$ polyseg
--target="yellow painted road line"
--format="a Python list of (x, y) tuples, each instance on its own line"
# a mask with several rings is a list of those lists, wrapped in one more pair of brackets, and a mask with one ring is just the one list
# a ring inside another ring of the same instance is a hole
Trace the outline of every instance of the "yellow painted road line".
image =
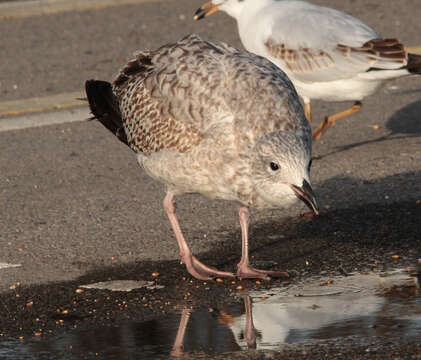
[(43, 126), (75, 122), (88, 120), (92, 116), (89, 109), (88, 102), (84, 99), (86, 95), (81, 92), (71, 92), (69, 93), (64, 93), (51, 96), (8, 101), (0, 103), (0, 133), (12, 130), (19, 130)]
[(21, 267), (23, 265), (19, 264), (13, 264), (2, 262), (0, 262), (0, 269), (11, 268), (17, 267)]
[(407, 47), (406, 50), (411, 53), (420, 54), (421, 56), (421, 46), (410, 46), (412, 47)]
[(106, 8), (109, 7), (137, 4), (150, 3), (158, 3), (166, 0), (33, 0), (31, 1), (24, 1), (0, 3), (0, 20), (29, 17), (33, 16), (48, 15), (72, 11), (81, 11)]
[(15, 100), (3, 102), (0, 103), (0, 121), (2, 117), (7, 117), (32, 113), (37, 113), (47, 111), (55, 110), (72, 108), (76, 107), (87, 106), (87, 102), (79, 99), (87, 97), (83, 92), (72, 92), (70, 93), (59, 94), (46, 97), (39, 97), (20, 100)]

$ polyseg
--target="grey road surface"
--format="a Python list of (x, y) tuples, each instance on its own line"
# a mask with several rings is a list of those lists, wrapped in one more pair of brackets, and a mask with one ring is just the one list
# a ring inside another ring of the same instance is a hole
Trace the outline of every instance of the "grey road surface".
[[(0, 133), (0, 185), (1, 195), (0, 226), (1, 262), (23, 264), (20, 268), (1, 270), (0, 289), (5, 290), (15, 282), (28, 283), (72, 279), (92, 267), (145, 259), (175, 259), (179, 253), (161, 204), (164, 189), (139, 169), (131, 152), (119, 143), (96, 122), (83, 122)], [(192, 22), (192, 14), (202, 1), (184, 0), (116, 7), (96, 10), (0, 21), (0, 33), (9, 35), (0, 38), (0, 48), (7, 50), (8, 57), (3, 58), (0, 76), (0, 91), (2, 100), (19, 99), (80, 90), (88, 78), (111, 79), (122, 64), (138, 49), (153, 48), (192, 32), (198, 33), (209, 39), (221, 39), (240, 47), (234, 21), (221, 13), (200, 22)], [(313, 182), (322, 204), (335, 208), (362, 206), (366, 203), (393, 204), (400, 201), (421, 199), (420, 179), (421, 159), (421, 78), (415, 77), (388, 83), (377, 95), (364, 101), (364, 108), (359, 114), (339, 122), (314, 148)], [(195, 251), (202, 252), (214, 247), (218, 232), (238, 226), (235, 204), (210, 201), (198, 196), (186, 196), (179, 200), (179, 209), (183, 228)], [(396, 36), (409, 45), (417, 45), (421, 40), (420, 7), (414, 7), (412, 1), (401, 0), (379, 4), (375, 1), (345, 1), (336, 5), (369, 23), (385, 36)], [(316, 122), (324, 116), (349, 104), (318, 104), (315, 109)], [(256, 213), (255, 220), (297, 215), (299, 211), (293, 208), (290, 213)], [(329, 5), (330, 1), (317, 1)]]
[[(163, 187), (149, 178), (138, 166), (132, 153), (95, 121), (87, 121), (0, 132), (0, 263), (21, 264), (17, 267), (0, 269), (0, 292), (7, 292), (13, 284), (28, 285), (73, 280), (94, 270), (148, 261), (165, 261), (178, 259), (178, 249), (169, 224), (161, 205), (164, 193)], [(222, 13), (200, 22), (193, 22), (192, 14), (203, 2), (199, 0), (177, 0), (13, 19), (0, 21), (1, 70), (0, 75), (0, 102), (81, 90), (85, 80), (93, 78), (110, 80), (136, 50), (156, 47), (193, 32), (209, 39), (220, 39), (241, 48), (234, 21)], [(351, 240), (355, 229), (362, 243), (377, 235), (379, 244), (392, 231), (381, 222), (404, 211), (411, 224), (419, 223), (421, 200), (421, 76), (389, 82), (378, 94), (367, 99), (360, 113), (338, 122), (321, 141), (315, 143), (312, 176), (315, 191), (327, 213), (353, 213), (359, 221), (346, 227)], [(221, 254), (239, 255), (240, 245), (236, 204), (210, 200), (189, 194), (177, 200), (181, 225), (195, 253), (214, 264), (224, 264)], [(253, 220), (256, 229), (251, 236), (252, 249), (268, 244), (259, 233), (262, 229), (277, 243), (269, 242), (281, 253), (285, 245), (285, 256), (273, 259), (267, 252), (263, 260), (273, 260), (282, 265), (298, 266), (317, 257), (318, 248), (310, 246), (336, 235), (327, 232), (328, 226), (309, 226), (288, 246), (282, 243), (283, 228), (291, 236), (306, 220), (297, 217), (305, 208), (298, 206), (287, 212), (255, 212)], [(417, 0), (378, 1), (374, 0), (313, 1), (342, 9), (370, 24), (385, 37), (397, 37), (410, 47), (421, 44), (421, 3)], [(396, 230), (393, 246), (381, 256), (388, 256), (395, 251), (411, 255), (411, 260), (420, 257), (420, 226)], [(315, 103), (314, 117), (316, 125), (326, 114), (342, 109), (350, 104)], [(365, 209), (374, 209), (366, 216), (379, 212), (368, 227), (360, 213)], [(166, 270), (178, 273), (177, 279), (187, 275), (183, 266)], [(360, 227), (368, 228), (366, 233), (358, 233)], [(406, 247), (399, 248), (398, 236)], [(253, 236), (260, 239), (253, 246)], [(356, 258), (356, 271), (361, 268)]]

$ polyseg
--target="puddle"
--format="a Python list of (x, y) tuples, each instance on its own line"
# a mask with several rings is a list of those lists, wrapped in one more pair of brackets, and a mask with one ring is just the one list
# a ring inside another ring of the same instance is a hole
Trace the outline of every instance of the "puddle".
[(17, 359), (41, 358), (46, 359), (94, 358), (109, 359), (136, 358), (148, 359), (167, 358), (185, 353), (200, 352), (215, 354), (244, 350), (251, 348), (278, 350), (282, 345), (331, 339), (339, 341), (349, 336), (365, 338), (375, 337), (387, 339), (398, 338), (402, 340), (417, 341), (421, 333), (421, 297), (419, 293), (419, 280), (400, 271), (386, 276), (372, 275), (357, 275), (333, 279), (321, 279), (311, 284), (295, 284), (287, 288), (270, 289), (265, 292), (259, 291), (238, 293), (241, 305), (222, 309), (202, 310), (184, 309), (179, 313), (145, 322), (129, 322), (115, 326), (100, 327), (93, 329), (77, 329), (61, 336), (23, 341), (0, 342), (0, 358)]

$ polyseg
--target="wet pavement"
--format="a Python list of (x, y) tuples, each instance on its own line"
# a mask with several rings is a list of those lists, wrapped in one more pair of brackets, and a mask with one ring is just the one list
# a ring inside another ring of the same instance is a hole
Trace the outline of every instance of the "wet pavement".
[[(167, 314), (162, 314), (145, 321), (127, 320), (121, 323), (98, 326), (76, 326), (68, 331), (45, 336), (40, 332), (35, 332), (33, 336), (19, 340), (3, 340), (0, 344), (0, 358), (17, 359), (57, 358), (64, 359), (122, 359), (131, 358), (148, 359), (211, 356), (221, 354), (232, 356), (248, 350), (274, 351), (273, 355), (296, 345), (317, 347), (318, 343), (334, 340), (337, 347), (352, 338), (353, 344), (372, 342), (369, 351), (376, 351), (372, 340), (381, 345), (398, 341), (402, 344), (419, 344), (421, 329), (421, 296), (418, 289), (421, 276), (416, 266), (414, 270), (398, 269), (388, 272), (355, 273), (336, 277), (319, 277), (292, 284), (248, 290), (239, 285), (233, 293), (236, 300), (235, 304), (208, 308), (189, 306), (175, 307)], [(71, 320), (69, 313), (63, 309), (55, 314), (58, 323)]]

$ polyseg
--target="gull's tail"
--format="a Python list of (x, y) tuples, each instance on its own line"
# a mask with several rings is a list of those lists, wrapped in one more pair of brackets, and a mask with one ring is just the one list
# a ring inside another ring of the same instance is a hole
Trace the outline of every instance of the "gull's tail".
[(414, 54), (408, 53), (408, 60), (407, 65), (406, 67), (409, 72), (415, 74), (421, 74), (421, 55)]
[(105, 127), (116, 136), (119, 140), (128, 145), (128, 142), (126, 134), (124, 130), (123, 123), (117, 100), (113, 93), (111, 85), (109, 82), (97, 80), (88, 80), (85, 84), (85, 89), (92, 114), (94, 119), (98, 119), (104, 127)]

